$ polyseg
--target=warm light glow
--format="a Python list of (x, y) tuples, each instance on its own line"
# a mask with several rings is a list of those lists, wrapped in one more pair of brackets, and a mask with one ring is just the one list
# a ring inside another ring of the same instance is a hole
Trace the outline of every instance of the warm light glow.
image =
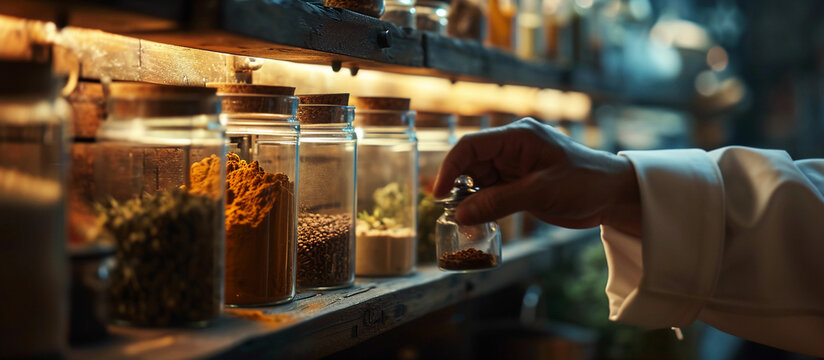
[(710, 68), (718, 72), (722, 71), (727, 68), (728, 62), (728, 56), (726, 51), (722, 47), (718, 46), (713, 46), (707, 53), (707, 63)]
[(710, 47), (711, 41), (707, 31), (702, 26), (690, 21), (675, 19), (664, 19), (657, 22), (650, 31), (650, 38), (654, 41), (665, 46), (674, 46), (679, 48), (697, 50), (704, 50)]
[(575, 4), (579, 7), (585, 9), (591, 8), (594, 2), (593, 0), (575, 0)]
[(583, 121), (589, 116), (591, 109), (591, 100), (589, 96), (585, 94), (577, 92), (568, 92), (564, 94), (564, 99), (562, 100), (563, 118), (569, 120)]
[(259, 84), (295, 86), (297, 94), (347, 92), (353, 96), (382, 96), (407, 97), (412, 99), (411, 105), (413, 109), (468, 114), (475, 114), (490, 111), (510, 112), (523, 116), (537, 115), (547, 118), (559, 119), (573, 113), (574, 118), (585, 117), (589, 110), (589, 98), (583, 94), (574, 94), (571, 102), (562, 92), (555, 90), (541, 90), (531, 87), (491, 84), (459, 81), (453, 84), (447, 79), (435, 77), (409, 75), (370, 70), (360, 70), (354, 78), (345, 68), (336, 73), (329, 66), (302, 64), (283, 61), (265, 60), (264, 66), (253, 74), (253, 82)]

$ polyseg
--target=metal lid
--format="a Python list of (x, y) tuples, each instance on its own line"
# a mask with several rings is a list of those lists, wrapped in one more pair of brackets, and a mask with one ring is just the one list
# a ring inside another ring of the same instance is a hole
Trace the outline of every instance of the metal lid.
[(0, 96), (47, 96), (53, 93), (56, 85), (50, 62), (43, 63), (27, 61), (1, 60), (0, 65)]
[(446, 198), (437, 200), (436, 202), (444, 204), (445, 207), (453, 209), (457, 207), (464, 199), (476, 193), (480, 190), (479, 187), (474, 186), (474, 181), (469, 175), (461, 175), (453, 182), (453, 187), (450, 192), (450, 196)]

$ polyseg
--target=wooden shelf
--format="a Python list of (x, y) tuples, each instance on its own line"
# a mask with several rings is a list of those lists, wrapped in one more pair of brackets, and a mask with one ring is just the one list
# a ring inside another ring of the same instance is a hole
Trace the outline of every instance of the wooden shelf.
[(457, 80), (536, 87), (560, 87), (563, 71), (552, 64), (523, 61), (510, 54), (483, 46), (476, 41), (457, 39), (401, 28), (393, 24), (346, 10), (315, 5), (301, 0), (228, 0), (201, 2), (177, 0), (108, 1), (94, 0), (68, 2), (44, 0), (18, 1), (0, 0), (0, 14), (55, 22), (59, 26), (70, 26), (104, 31), (156, 42), (230, 54), (361, 69), (371, 69), (409, 74), (434, 76)]
[(112, 338), (103, 344), (71, 349), (68, 358), (87, 359), (133, 358), (146, 359), (198, 358), (207, 357), (280, 358), (314, 358), (327, 355), (354, 345), (424, 315), (453, 304), (498, 290), (550, 268), (552, 244), (584, 236), (598, 236), (592, 229), (584, 231), (569, 231), (555, 232), (553, 236), (505, 245), (503, 251), (503, 263), (498, 270), (464, 274), (438, 271), (434, 266), (421, 266), (415, 274), (404, 277), (380, 278), (358, 278), (352, 288), (332, 291), (299, 293), (295, 301), (281, 306), (230, 310), (209, 327), (204, 329), (136, 329), (110, 326)]

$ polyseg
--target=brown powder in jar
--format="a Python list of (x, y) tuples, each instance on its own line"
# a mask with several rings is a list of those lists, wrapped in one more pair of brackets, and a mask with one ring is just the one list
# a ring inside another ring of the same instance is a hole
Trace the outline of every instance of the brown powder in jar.
[(454, 252), (442, 254), (439, 260), (439, 267), (448, 270), (475, 270), (495, 267), (497, 264), (497, 258), (493, 255), (473, 248), (469, 248)]
[(232, 305), (252, 305), (269, 304), (291, 299), (294, 293), (294, 261), (296, 229), (294, 186), (285, 173), (266, 173), (256, 160), (249, 164), (234, 154), (229, 154), (227, 158), (226, 223), (226, 276), (225, 283), (226, 303)]
[[(221, 192), (220, 185), (220, 160), (216, 155), (212, 154), (207, 158), (192, 164), (190, 170), (190, 185), (188, 190), (192, 195), (209, 196), (215, 198), (219, 197)], [(185, 185), (180, 188), (186, 189)]]
[[(248, 163), (235, 154), (230, 152), (227, 156), (226, 173), (226, 191), (225, 304), (230, 305), (258, 305), (274, 303), (290, 299), (294, 292), (294, 258), (296, 231), (294, 185), (284, 173), (268, 173), (255, 161)], [(210, 175), (219, 174), (218, 159), (211, 157), (191, 166), (191, 193), (212, 193), (214, 186)]]

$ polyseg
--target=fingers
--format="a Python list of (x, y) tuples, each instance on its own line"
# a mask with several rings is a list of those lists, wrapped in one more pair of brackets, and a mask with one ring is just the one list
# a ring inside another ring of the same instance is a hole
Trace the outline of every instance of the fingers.
[(456, 217), (459, 223), (469, 225), (496, 220), (518, 211), (529, 210), (536, 201), (537, 194), (534, 176), (527, 176), (513, 182), (494, 186), (483, 189), (462, 201), (457, 210)]
[(461, 139), (446, 157), (441, 165), (433, 190), (435, 197), (443, 197), (447, 195), (455, 178), (464, 174), (472, 176), (476, 183), (492, 183), (499, 178), (492, 160), (497, 158), (507, 146), (519, 146), (517, 141), (510, 141), (513, 137), (513, 133), (506, 128), (499, 128), (468, 135)]

